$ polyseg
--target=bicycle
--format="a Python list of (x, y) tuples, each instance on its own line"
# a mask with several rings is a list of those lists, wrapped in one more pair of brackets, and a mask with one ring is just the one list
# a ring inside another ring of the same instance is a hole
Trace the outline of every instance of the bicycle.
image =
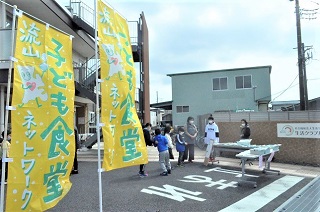
[(196, 142), (195, 142), (198, 148), (202, 150), (205, 150), (207, 146), (207, 144), (205, 142), (205, 137), (203, 136), (199, 136), (196, 138)]

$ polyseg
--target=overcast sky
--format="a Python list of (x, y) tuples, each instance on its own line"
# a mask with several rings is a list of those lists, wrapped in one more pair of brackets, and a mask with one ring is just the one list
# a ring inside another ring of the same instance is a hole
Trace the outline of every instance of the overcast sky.
[[(157, 99), (156, 92), (158, 91), (158, 102), (172, 100), (171, 91), (171, 78), (166, 74), (188, 72), (272, 65), (271, 78), (271, 88), (272, 100), (280, 101), (285, 100), (299, 100), (299, 94), (297, 56), (297, 43), (295, 5), (294, 1), (284, 0), (186, 0), (171, 1), (167, 0), (142, 1), (135, 0), (109, 0), (108, 3), (129, 21), (138, 21), (141, 12), (144, 11), (149, 31), (150, 77), (150, 87), (151, 103), (155, 103)], [(320, 97), (319, 87), (320, 79), (320, 16), (318, 12), (313, 20), (301, 19), (302, 39), (306, 46), (312, 46), (313, 59), (307, 62), (307, 72), (309, 99)], [(300, 7), (309, 10), (319, 8), (320, 0), (300, 0)], [(87, 0), (87, 4), (93, 4), (94, 0)], [(310, 17), (303, 14), (305, 18)]]

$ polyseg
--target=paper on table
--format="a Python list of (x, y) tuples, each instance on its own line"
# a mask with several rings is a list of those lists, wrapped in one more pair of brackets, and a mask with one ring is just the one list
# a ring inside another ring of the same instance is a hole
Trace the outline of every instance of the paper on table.
[(263, 167), (263, 156), (259, 156), (259, 168), (262, 169)]

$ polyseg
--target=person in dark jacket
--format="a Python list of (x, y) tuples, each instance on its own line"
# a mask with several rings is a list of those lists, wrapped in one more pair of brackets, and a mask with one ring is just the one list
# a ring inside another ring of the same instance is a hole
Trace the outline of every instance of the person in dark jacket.
[(241, 133), (240, 138), (243, 139), (249, 139), (251, 134), (251, 131), (249, 126), (246, 120), (244, 119), (241, 120), (241, 124), (240, 129), (241, 127)]
[(176, 141), (176, 149), (178, 153), (179, 151), (178, 162), (177, 166), (180, 167), (184, 167), (184, 158), (183, 160), (184, 153), (186, 146), (187, 145), (188, 145), (185, 141), (183, 136), (184, 132), (184, 129), (180, 127), (178, 130), (178, 134), (177, 134), (175, 139)]
[[(153, 139), (151, 133), (150, 133), (152, 125), (150, 123), (146, 123), (143, 129), (144, 138), (145, 140), (146, 146), (152, 146), (153, 144)], [(139, 176), (141, 177), (145, 177), (149, 175), (145, 172), (145, 164), (141, 164), (140, 167), (139, 172)]]
[(151, 129), (152, 125), (150, 123), (146, 123), (144, 127), (143, 132), (146, 144), (146, 146), (152, 146), (153, 144), (153, 139), (151, 133)]

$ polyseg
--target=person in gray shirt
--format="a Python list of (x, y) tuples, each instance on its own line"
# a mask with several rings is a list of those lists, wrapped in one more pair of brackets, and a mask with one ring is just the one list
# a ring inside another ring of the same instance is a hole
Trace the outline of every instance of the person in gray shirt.
[(192, 117), (188, 117), (187, 122), (188, 123), (184, 126), (185, 132), (185, 140), (188, 144), (186, 147), (184, 154), (184, 160), (188, 160), (190, 163), (193, 163), (194, 157), (194, 148), (195, 142), (198, 132), (197, 128), (194, 123), (194, 118)]

